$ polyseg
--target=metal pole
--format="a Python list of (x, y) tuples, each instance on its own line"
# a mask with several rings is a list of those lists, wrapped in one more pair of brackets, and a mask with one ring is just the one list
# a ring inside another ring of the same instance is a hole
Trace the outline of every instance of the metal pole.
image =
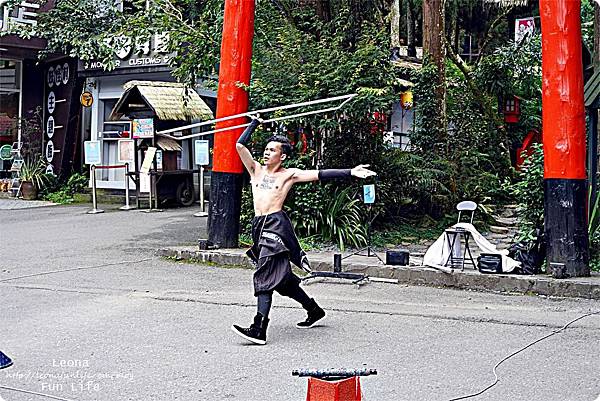
[(204, 200), (204, 169), (202, 165), (200, 167), (200, 178), (199, 182), (200, 188), (200, 204), (201, 208), (200, 212), (195, 213), (194, 216), (197, 217), (207, 217), (208, 215), (209, 214), (205, 211)]
[[(152, 170), (148, 172), (150, 180), (149, 193), (149, 209), (141, 211), (147, 213), (156, 212), (162, 212), (163, 210), (158, 208), (158, 197), (156, 181), (156, 175), (152, 174)], [(154, 203), (154, 209), (153, 206), (153, 201)]]
[(97, 206), (96, 184), (96, 167), (95, 165), (91, 165), (91, 169), (92, 189), (92, 195), (93, 209), (87, 212), (89, 214), (94, 214), (103, 213), (104, 211), (105, 210), (98, 209)]
[(120, 210), (130, 210), (135, 208), (131, 206), (130, 207), (130, 202), (129, 181), (129, 163), (125, 163), (124, 165), (125, 169), (125, 205), (121, 207), (120, 206)]

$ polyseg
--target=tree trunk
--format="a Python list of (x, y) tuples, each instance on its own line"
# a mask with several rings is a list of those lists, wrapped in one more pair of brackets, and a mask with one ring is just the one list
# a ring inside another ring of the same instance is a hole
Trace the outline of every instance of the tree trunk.
[(331, 16), (329, 4), (329, 0), (299, 0), (299, 6), (307, 6), (313, 9), (322, 21), (328, 22), (331, 20)]
[(415, 30), (415, 21), (412, 0), (406, 0), (407, 32), (407, 46), (408, 48), (407, 55), (411, 57), (416, 57)]
[(392, 0), (390, 15), (390, 30), (391, 48), (400, 48), (400, 20), (401, 16), (400, 5), (401, 0)]
[(445, 58), (446, 54), (445, 47), (445, 14), (444, 0), (423, 0), (423, 48), (424, 58), (436, 65), (438, 72), (438, 80), (436, 93), (438, 109), (436, 113), (439, 117), (436, 122), (438, 132), (436, 134), (439, 146), (443, 147), (440, 149), (446, 156), (448, 153), (448, 149), (446, 113), (446, 93), (445, 70)]
[(600, 7), (597, 3), (594, 6), (594, 40), (593, 59), (593, 63), (594, 67), (600, 66)]

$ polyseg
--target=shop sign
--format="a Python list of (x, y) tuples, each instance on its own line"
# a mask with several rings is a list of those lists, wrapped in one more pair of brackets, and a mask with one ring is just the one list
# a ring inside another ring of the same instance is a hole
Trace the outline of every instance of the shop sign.
[(515, 28), (514, 39), (516, 43), (521, 42), (526, 36), (532, 37), (535, 31), (535, 22), (533, 17), (527, 17), (529, 18), (515, 19)]
[(132, 137), (135, 139), (154, 138), (154, 133), (153, 118), (147, 118), (145, 119), (134, 119), (132, 123)]
[(11, 150), (12, 152), (12, 146), (7, 144), (0, 147), (0, 160), (8, 160), (12, 159), (12, 155)]
[(47, 123), (46, 131), (48, 138), (52, 138), (54, 135), (55, 126), (54, 122), (54, 118), (53, 116), (49, 116)]
[(84, 163), (88, 165), (95, 165), (100, 164), (101, 160), (100, 155), (100, 141), (84, 141)]
[(47, 101), (47, 109), (49, 114), (52, 114), (54, 111), (56, 106), (55, 101), (56, 103), (56, 98), (54, 93), (55, 92), (51, 91), (48, 96)]
[(375, 201), (375, 186), (374, 184), (370, 184), (368, 185), (363, 185), (363, 189), (364, 201), (365, 204), (373, 204)]
[(156, 154), (157, 148), (153, 147), (148, 147), (141, 167), (139, 171), (146, 174), (149, 173), (149, 172), (153, 162)]
[(121, 163), (132, 163), (134, 160), (134, 140), (118, 140), (118, 161)]
[(87, 91), (86, 91), (82, 93), (80, 97), (80, 103), (85, 107), (90, 107), (93, 103), (93, 96), (91, 92)]
[(158, 149), (156, 152), (156, 162), (157, 170), (162, 171), (163, 169), (163, 155), (162, 150)]
[(46, 160), (49, 162), (47, 163), (51, 163), (54, 157), (54, 145), (52, 140), (49, 140), (46, 145)]
[(48, 70), (47, 77), (47, 83), (49, 88), (52, 88), (54, 85), (54, 67), (50, 67)]
[(146, 173), (141, 172), (139, 176), (140, 182), (140, 192), (143, 193), (149, 193), (151, 184), (150, 175)]
[(198, 165), (205, 166), (209, 164), (209, 140), (195, 140), (195, 164)]
[[(167, 46), (168, 40), (168, 34), (155, 34), (148, 40), (132, 41), (130, 38), (123, 36), (115, 38), (109, 45), (113, 47), (115, 56), (115, 69), (168, 65), (172, 54), (168, 52)], [(82, 70), (92, 70), (96, 69), (101, 70), (105, 69), (105, 64), (99, 61), (89, 61), (83, 63), (80, 68)]]
[(57, 87), (61, 85), (62, 83), (63, 77), (63, 73), (61, 65), (57, 65), (54, 69), (54, 82)]
[(36, 19), (41, 5), (37, 2), (23, 1), (19, 4), (8, 6), (6, 0), (0, 0), (0, 31), (7, 31), (11, 26), (23, 24), (35, 26), (37, 23)]
[(70, 77), (70, 71), (69, 64), (65, 62), (62, 68), (62, 81), (65, 86), (68, 82)]

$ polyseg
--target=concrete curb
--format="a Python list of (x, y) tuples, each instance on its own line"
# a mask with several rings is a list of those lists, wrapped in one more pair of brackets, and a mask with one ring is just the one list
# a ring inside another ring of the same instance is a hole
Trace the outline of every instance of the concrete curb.
[[(401, 283), (412, 285), (439, 287), (446, 287), (471, 290), (527, 294), (535, 294), (547, 296), (592, 299), (600, 299), (600, 274), (594, 272), (591, 277), (563, 279), (557, 279), (544, 275), (529, 276), (523, 275), (497, 274), (482, 274), (475, 270), (454, 271), (451, 275), (432, 268), (420, 266), (393, 266), (369, 263), (353, 262), (344, 262), (344, 271), (360, 273), (373, 277), (397, 279)], [(242, 250), (229, 250), (197, 251), (190, 248), (179, 248), (160, 249), (157, 253), (158, 256), (209, 264), (237, 266), (248, 268), (252, 268), (250, 261), (244, 254)], [(322, 254), (320, 258), (312, 258), (309, 254), (314, 271), (333, 271), (333, 258)]]

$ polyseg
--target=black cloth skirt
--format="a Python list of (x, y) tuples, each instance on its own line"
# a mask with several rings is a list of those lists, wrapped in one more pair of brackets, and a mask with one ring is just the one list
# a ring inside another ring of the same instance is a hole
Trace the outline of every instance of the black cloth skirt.
[(252, 228), (253, 246), (246, 252), (257, 268), (253, 276), (255, 296), (262, 292), (269, 292), (275, 290), (279, 292), (285, 292), (286, 287), (299, 284), (300, 280), (291, 270), (290, 261), (300, 267), (301, 259), (307, 256), (301, 249), (289, 218), (283, 210), (272, 214), (260, 216), (255, 216), (252, 222)]

